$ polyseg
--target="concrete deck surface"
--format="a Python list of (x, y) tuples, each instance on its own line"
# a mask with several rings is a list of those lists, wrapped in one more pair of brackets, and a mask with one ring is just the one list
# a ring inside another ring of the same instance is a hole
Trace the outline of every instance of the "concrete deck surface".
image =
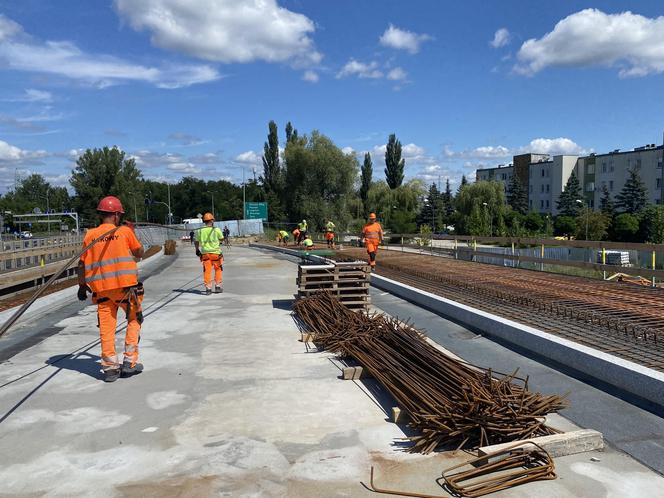
[[(463, 453), (422, 456), (403, 453), (397, 443), (404, 435), (400, 427), (385, 420), (392, 401), (368, 381), (341, 381), (339, 363), (328, 353), (307, 351), (289, 314), (295, 288), (296, 266), (292, 258), (236, 246), (225, 253), (223, 295), (201, 296), (200, 264), (186, 245), (170, 266), (146, 280), (145, 319), (141, 343), (141, 360), (147, 369), (141, 375), (106, 385), (100, 380), (98, 335), (94, 306), (58, 311), (33, 323), (33, 328), (55, 327), (41, 341), (0, 364), (0, 496), (131, 496), (352, 497), (377, 496), (363, 488), (361, 481), (368, 482), (370, 466), (375, 464), (377, 485), (448, 496), (434, 481), (443, 469), (470, 457)], [(590, 497), (663, 496), (664, 479), (622, 452), (611, 449), (556, 459), (559, 479), (531, 484), (495, 494), (512, 497)]]

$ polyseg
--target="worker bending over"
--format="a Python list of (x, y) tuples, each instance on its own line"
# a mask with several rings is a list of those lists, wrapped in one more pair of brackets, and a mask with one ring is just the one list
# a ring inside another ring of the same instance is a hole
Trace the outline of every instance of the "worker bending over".
[(376, 259), (376, 255), (379, 245), (383, 240), (383, 231), (381, 225), (377, 222), (375, 213), (370, 213), (368, 223), (363, 226), (361, 237), (361, 241), (365, 244), (369, 258), (369, 263), (372, 271), (375, 271)]
[(289, 233), (288, 232), (284, 230), (280, 230), (278, 233), (278, 241), (282, 243), (283, 243), (284, 246), (287, 246), (289, 237)]
[(334, 223), (330, 220), (328, 220), (325, 226), (325, 240), (326, 238), (328, 248), (334, 248), (335, 230), (336, 227)]
[[(138, 346), (140, 338), (140, 330), (143, 319), (141, 306), (144, 292), (142, 283), (138, 282), (138, 272), (136, 260), (142, 258), (144, 251), (133, 230), (133, 224), (119, 225), (124, 212), (120, 199), (108, 195), (99, 202), (97, 209), (102, 222), (98, 227), (88, 230), (83, 241), (84, 248), (96, 239), (100, 239), (82, 255), (78, 265), (79, 300), (86, 300), (88, 290), (92, 291), (92, 302), (98, 306), (98, 323), (101, 341), (101, 365), (107, 382), (113, 382), (120, 376), (126, 377), (143, 371), (143, 365), (138, 362)], [(115, 347), (116, 322), (119, 307), (126, 313), (127, 322), (123, 364), (119, 364)]]
[(313, 249), (314, 245), (311, 235), (308, 234), (304, 240), (303, 243), (305, 250), (309, 250)]
[(206, 296), (212, 293), (212, 271), (214, 268), (215, 288), (215, 293), (223, 293), (222, 283), (223, 263), (223, 255), (221, 249), (221, 243), (224, 239), (224, 235), (218, 227), (214, 227), (214, 216), (209, 212), (204, 214), (203, 219), (206, 226), (198, 230), (195, 239), (195, 243), (196, 254), (201, 260), (203, 267), (205, 291)]
[(296, 227), (292, 232), (294, 239), (294, 243), (299, 246), (301, 241), (300, 238), (300, 232), (299, 227)]

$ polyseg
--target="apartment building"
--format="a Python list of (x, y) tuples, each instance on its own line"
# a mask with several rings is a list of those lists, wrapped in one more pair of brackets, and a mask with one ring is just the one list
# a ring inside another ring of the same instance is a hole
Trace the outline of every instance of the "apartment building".
[(649, 144), (629, 151), (616, 150), (605, 154), (591, 154), (587, 156), (563, 155), (551, 156), (543, 154), (522, 154), (513, 157), (513, 163), (509, 165), (477, 170), (476, 179), (480, 180), (501, 182), (506, 192), (513, 175), (517, 175), (528, 194), (528, 204), (531, 210), (546, 214), (557, 215), (557, 201), (572, 172), (576, 174), (583, 192), (584, 201), (594, 210), (599, 207), (604, 185), (613, 197), (621, 191), (628, 177), (630, 169), (636, 169), (648, 190), (649, 202), (662, 205), (664, 186), (664, 147)]

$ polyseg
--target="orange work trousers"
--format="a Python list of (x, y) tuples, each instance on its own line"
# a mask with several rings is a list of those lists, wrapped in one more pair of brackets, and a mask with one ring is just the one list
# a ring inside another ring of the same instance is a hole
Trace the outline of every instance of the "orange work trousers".
[(365, 239), (365, 243), (367, 251), (369, 257), (368, 262), (373, 268), (376, 264), (375, 260), (379, 245), (379, 239)]
[(209, 254), (202, 254), (201, 260), (203, 265), (204, 281), (205, 287), (209, 289), (211, 288), (212, 278), (212, 271), (214, 268), (215, 286), (221, 286), (223, 269), (223, 256), (219, 254)]
[[(120, 367), (119, 366), (115, 345), (118, 309), (122, 309), (126, 314), (129, 296), (127, 289), (119, 288), (95, 293), (94, 300), (98, 307), (98, 320), (101, 342), (101, 363), (103, 371)], [(138, 312), (140, 312), (143, 297), (142, 292), (131, 300), (130, 311), (127, 322), (125, 339), (124, 360), (128, 360), (133, 366), (137, 363), (139, 354), (138, 349), (141, 325), (137, 317)]]

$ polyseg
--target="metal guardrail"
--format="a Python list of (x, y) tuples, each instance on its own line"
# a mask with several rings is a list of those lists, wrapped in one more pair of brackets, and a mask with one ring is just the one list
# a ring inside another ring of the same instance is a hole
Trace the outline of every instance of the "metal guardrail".
[(67, 258), (79, 250), (83, 242), (83, 235), (63, 235), (36, 239), (30, 239), (15, 241), (3, 241), (0, 253), (0, 272), (6, 272), (39, 266), (43, 266), (53, 262), (62, 260)]

